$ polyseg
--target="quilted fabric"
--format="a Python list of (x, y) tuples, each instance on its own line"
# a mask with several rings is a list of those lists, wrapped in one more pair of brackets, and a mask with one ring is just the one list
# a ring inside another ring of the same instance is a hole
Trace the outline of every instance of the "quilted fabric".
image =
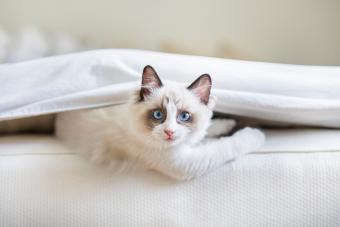
[[(199, 179), (187, 182), (177, 182), (156, 173), (140, 171), (116, 174), (102, 166), (95, 166), (75, 155), (52, 137), (46, 136), (9, 136), (0, 138), (0, 226), (12, 227), (17, 226), (53, 227), (68, 226), (76, 227), (109, 226), (144, 226), (148, 227), (157, 226), (246, 226), (276, 227), (324, 226), (333, 227), (340, 226), (340, 146), (334, 139), (340, 135), (338, 130), (318, 130), (309, 132), (292, 131), (285, 135), (277, 131), (268, 131), (269, 145), (263, 148), (262, 153), (251, 154)], [(279, 139), (285, 141), (285, 154), (280, 146)], [(328, 151), (322, 150), (322, 143), (329, 143)], [(320, 143), (317, 138), (331, 138)], [(292, 138), (297, 138), (298, 143), (292, 143)], [(303, 146), (308, 141), (310, 146)]]

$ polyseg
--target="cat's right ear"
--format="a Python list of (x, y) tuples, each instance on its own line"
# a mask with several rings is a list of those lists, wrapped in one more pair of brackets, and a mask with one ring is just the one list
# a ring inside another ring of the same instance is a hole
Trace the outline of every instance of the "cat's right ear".
[(159, 88), (163, 86), (162, 82), (156, 72), (153, 68), (152, 66), (148, 65), (144, 67), (143, 71), (141, 88), (140, 93), (140, 101), (144, 101), (146, 96), (150, 95), (154, 89), (155, 89)]

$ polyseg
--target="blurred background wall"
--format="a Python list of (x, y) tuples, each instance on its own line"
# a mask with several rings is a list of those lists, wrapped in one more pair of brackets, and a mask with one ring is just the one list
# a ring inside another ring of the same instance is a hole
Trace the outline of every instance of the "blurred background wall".
[(174, 0), (170, 1), (160, 0), (126, 1), (108, 0), (0, 0), (0, 27), (11, 35), (16, 34), (20, 29), (31, 27), (44, 31), (61, 31), (76, 37), (91, 48), (132, 48), (201, 55), (250, 60), (300, 64), (333, 65), (340, 65), (340, 0)]

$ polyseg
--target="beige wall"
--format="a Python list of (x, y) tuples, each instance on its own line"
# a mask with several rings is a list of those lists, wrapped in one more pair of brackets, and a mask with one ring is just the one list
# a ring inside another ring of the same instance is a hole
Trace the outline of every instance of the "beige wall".
[(138, 48), (214, 56), (298, 64), (315, 64), (340, 65), (340, 0), (191, 0), (174, 0), (170, 1), (160, 0), (126, 1), (92, 0), (0, 0), (0, 25), (13, 31), (26, 25), (36, 25), (45, 29), (66, 31), (90, 41), (101, 47), (113, 47)]

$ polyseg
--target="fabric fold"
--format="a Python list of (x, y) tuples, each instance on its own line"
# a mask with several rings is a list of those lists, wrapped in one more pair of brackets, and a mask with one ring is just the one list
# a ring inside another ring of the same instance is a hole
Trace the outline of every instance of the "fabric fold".
[(218, 112), (290, 124), (332, 127), (340, 127), (340, 67), (286, 65), (282, 64), (243, 61), (162, 53), (136, 50), (112, 49), (110, 50), (99, 50), (51, 57), (19, 63), (0, 65), (0, 120), (12, 119), (76, 109), (96, 107), (123, 103), (127, 101), (130, 92), (138, 87), (142, 70), (145, 65), (151, 65), (155, 68), (162, 79), (172, 82), (188, 84), (199, 75), (208, 73), (212, 76), (213, 84), (213, 95), (217, 96), (218, 102), (216, 108)]

